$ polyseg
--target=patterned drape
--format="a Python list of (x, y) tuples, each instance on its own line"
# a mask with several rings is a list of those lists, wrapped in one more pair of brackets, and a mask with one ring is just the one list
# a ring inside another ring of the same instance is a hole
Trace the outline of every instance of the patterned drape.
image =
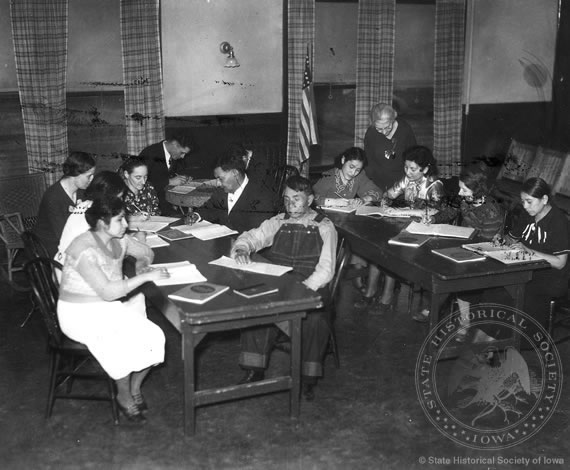
[(356, 77), (355, 132), (355, 146), (363, 147), (364, 134), (369, 125), (369, 111), (373, 104), (381, 102), (392, 104), (395, 39), (395, 0), (359, 0), (358, 5)]
[(462, 106), (464, 55), (464, 29), (466, 0), (436, 0), (435, 62), (434, 79), (434, 155), (438, 164), (440, 176), (445, 177), (458, 175), (460, 171), (461, 153)]
[(164, 139), (164, 116), (159, 13), (159, 0), (121, 0), (120, 6), (121, 26), (121, 36), (123, 63), (123, 78), (125, 90), (125, 108), (127, 128), (127, 144), (129, 153), (138, 155), (146, 146)]
[[(308, 46), (312, 60), (313, 55), (315, 31), (315, 0), (289, 0), (288, 5), (288, 128), (287, 151), (287, 164), (300, 168), (300, 150), (299, 127), (302, 97), (302, 89), (305, 59)], [(302, 172), (303, 176), (308, 176), (308, 165), (303, 165)]]
[(12, 30), (18, 86), (24, 126), (28, 164), (30, 171), (45, 171), (47, 184), (54, 184), (62, 175), (61, 166), (68, 154), (66, 107), (66, 81), (68, 25), (68, 0), (11, 0), (10, 5)]

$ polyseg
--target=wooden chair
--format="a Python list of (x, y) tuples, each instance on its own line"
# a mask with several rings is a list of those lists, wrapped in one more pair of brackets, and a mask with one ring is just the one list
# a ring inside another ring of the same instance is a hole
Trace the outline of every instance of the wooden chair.
[[(552, 337), (555, 344), (559, 344), (570, 339), (570, 300), (567, 296), (562, 298), (552, 299), (550, 303), (549, 314), (547, 327), (549, 335)], [(567, 331), (565, 335), (555, 339), (555, 330), (562, 330)]]
[(22, 270), (22, 265), (16, 265), (15, 261), (17, 256), (25, 247), (20, 235), (24, 232), (24, 225), (20, 213), (15, 213), (0, 215), (0, 239), (4, 244), (6, 251), (8, 278), (9, 282), (13, 282), (13, 273)]
[[(38, 306), (48, 333), (48, 347), (50, 358), (50, 373), (47, 406), (45, 415), (46, 419), (51, 417), (54, 405), (56, 399), (71, 399), (105, 401), (110, 402), (114, 424), (119, 424), (114, 381), (105, 373), (85, 345), (72, 340), (66, 337), (61, 330), (57, 316), (58, 284), (55, 272), (55, 267), (61, 269), (61, 264), (49, 258), (35, 258), (25, 264), (24, 269), (31, 286), (35, 302)], [(108, 391), (106, 395), (89, 393), (83, 394), (71, 393), (74, 379), (105, 381)]]
[(27, 261), (37, 258), (48, 258), (50, 257), (45, 247), (37, 235), (27, 229), (26, 231), (22, 232), (20, 236), (24, 245), (24, 254)]
[(340, 235), (337, 250), (335, 271), (335, 275), (329, 285), (331, 296), (331, 303), (332, 309), (331, 314), (331, 318), (329, 318), (329, 326), (330, 332), (328, 352), (332, 354), (334, 359), (336, 368), (340, 368), (340, 361), (336, 337), (336, 333), (334, 325), (337, 312), (337, 301), (339, 285), (351, 255), (349, 247), (344, 238)]

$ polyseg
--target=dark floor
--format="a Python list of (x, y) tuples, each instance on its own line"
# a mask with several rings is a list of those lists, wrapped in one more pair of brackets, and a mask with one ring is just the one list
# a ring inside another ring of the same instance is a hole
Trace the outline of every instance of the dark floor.
[[(568, 443), (570, 403), (569, 386), (564, 384), (562, 398), (553, 416), (541, 431), (522, 445), (499, 451), (474, 450), (454, 443), (440, 434), (424, 415), (417, 398), (414, 377), (416, 358), (427, 328), (409, 319), (405, 308), (407, 289), (403, 287), (396, 313), (383, 315), (348, 308), (356, 294), (349, 281), (343, 284), (337, 325), (342, 367), (336, 370), (331, 355), (326, 359), (326, 375), (317, 388), (315, 402), (302, 402), (300, 421), (292, 422), (288, 416), (288, 394), (282, 393), (201, 408), (198, 413), (197, 436), (185, 439), (182, 430), (182, 369), (179, 334), (154, 312), (149, 315), (166, 331), (167, 357), (165, 364), (152, 372), (143, 388), (150, 406), (147, 425), (140, 428), (113, 425), (108, 403), (57, 401), (52, 418), (48, 422), (43, 417), (47, 386), (47, 360), (44, 331), (38, 315), (34, 314), (24, 328), (20, 326), (31, 307), (28, 294), (15, 292), (3, 281), (0, 287), (0, 466), (4, 469), (68, 468), (111, 469), (167, 469), (190, 468), (213, 469), (433, 469), (485, 469), (570, 468), (570, 451)], [(242, 376), (236, 364), (239, 351), (239, 339), (236, 333), (207, 338), (199, 359), (199, 386), (231, 384)], [(446, 463), (440, 458), (542, 458), (541, 464), (506, 463), (490, 465)], [(280, 351), (274, 351), (269, 376), (287, 368), (288, 357)], [(570, 363), (569, 342), (559, 347), (564, 366)], [(544, 464), (544, 458), (564, 459), (564, 464)], [(432, 464), (420, 464), (420, 457), (432, 458)]]

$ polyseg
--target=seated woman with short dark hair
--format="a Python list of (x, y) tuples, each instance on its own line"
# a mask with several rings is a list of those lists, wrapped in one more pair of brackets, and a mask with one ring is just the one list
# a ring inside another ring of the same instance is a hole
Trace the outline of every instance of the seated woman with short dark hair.
[(115, 380), (117, 387), (117, 402), (122, 413), (131, 421), (142, 423), (145, 419), (141, 412), (148, 408), (141, 393), (141, 384), (151, 367), (164, 361), (164, 334), (159, 327), (147, 319), (143, 295), (137, 295), (126, 301), (119, 300), (146, 282), (169, 277), (165, 269), (147, 270), (131, 278), (125, 279), (122, 273), (122, 266), (125, 255), (130, 255), (145, 263), (147, 267), (153, 260), (153, 251), (147, 245), (126, 234), (127, 226), (122, 199), (116, 197), (109, 199), (97, 199), (85, 214), (90, 230), (76, 237), (66, 251), (57, 310), (62, 331), (70, 338), (86, 345), (90, 351), (110, 377)]

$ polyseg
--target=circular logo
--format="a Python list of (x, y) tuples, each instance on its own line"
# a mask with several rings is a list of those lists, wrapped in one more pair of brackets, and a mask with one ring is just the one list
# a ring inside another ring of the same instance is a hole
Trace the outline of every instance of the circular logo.
[(201, 294), (205, 294), (210, 293), (215, 291), (215, 289), (213, 286), (206, 284), (199, 284), (191, 286), (191, 290), (194, 292)]
[(424, 341), (416, 363), (415, 382), (419, 401), (427, 417), (442, 434), (457, 443), (471, 448), (493, 450), (513, 447), (527, 440), (542, 428), (554, 412), (562, 391), (562, 365), (555, 344), (544, 328), (530, 316), (519, 310), (499, 304), (472, 304), (462, 315), (459, 310), (438, 323)]

